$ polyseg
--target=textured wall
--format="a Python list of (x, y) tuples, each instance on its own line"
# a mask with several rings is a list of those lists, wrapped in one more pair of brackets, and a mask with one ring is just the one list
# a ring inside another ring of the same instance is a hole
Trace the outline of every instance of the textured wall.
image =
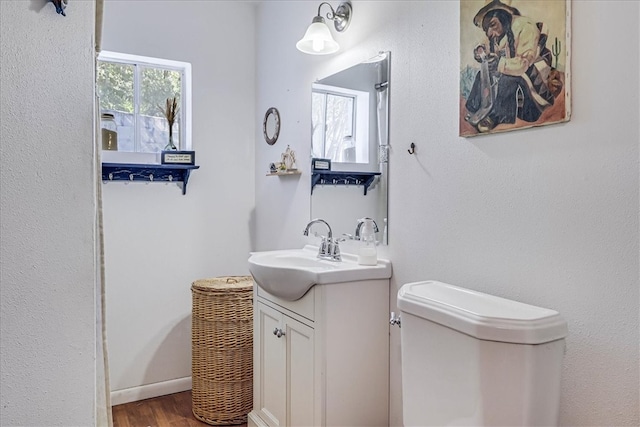
[[(639, 63), (638, 1), (573, 1), (573, 117), (569, 123), (472, 139), (458, 138), (459, 3), (455, 1), (422, 1), (418, 2), (354, 1), (354, 18), (348, 31), (335, 37), (343, 48), (336, 56), (312, 57), (294, 49), (317, 10), (316, 3), (267, 1), (259, 7), (257, 59), (259, 81), (256, 122), (270, 105), (279, 108), (282, 120), (281, 140), (269, 147), (256, 132), (256, 201), (258, 250), (298, 247), (305, 243), (300, 231), (309, 219), (309, 164), (299, 163), (305, 172), (299, 180), (275, 180), (259, 174), (289, 143), (301, 159), (308, 158), (310, 133), (310, 83), (385, 50), (391, 50), (391, 147), (389, 195), (389, 255), (394, 265), (393, 294), (406, 282), (434, 279), (557, 310), (566, 317), (570, 330), (562, 378), (561, 425), (638, 425), (639, 314), (638, 221)], [(391, 425), (401, 425), (400, 336), (394, 327), (391, 352)], [(417, 144), (417, 154), (411, 157), (406, 151), (412, 141)], [(395, 310), (395, 297), (389, 303)], [(289, 24), (281, 25), (285, 15)]]
[(253, 238), (251, 226), (254, 201), (253, 141), (255, 129), (262, 124), (254, 121), (255, 75), (254, 42), (254, 6), (246, 2), (182, 1), (122, 1), (107, 0), (105, 4), (103, 50), (191, 62), (192, 66), (192, 125), (193, 144), (199, 169), (192, 172), (185, 196), (176, 184), (156, 183), (151, 184), (111, 182), (103, 185), (105, 234), (107, 326), (112, 391), (116, 391), (191, 376), (191, 283), (196, 279), (215, 276), (248, 274), (247, 260)]
[(95, 280), (94, 251), (95, 188), (93, 170), (93, 51), (94, 3), (89, 1), (72, 1), (65, 18), (56, 14), (52, 2), (2, 1), (0, 5), (1, 73), (1, 100), (0, 234), (2, 243), (0, 252), (1, 362), (0, 388), (1, 392), (0, 424), (8, 426), (90, 426), (95, 422), (95, 328), (94, 295)]

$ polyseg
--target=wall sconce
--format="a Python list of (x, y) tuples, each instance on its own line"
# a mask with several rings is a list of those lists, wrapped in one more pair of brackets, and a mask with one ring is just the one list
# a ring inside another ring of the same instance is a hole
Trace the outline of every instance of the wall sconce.
[(332, 11), (326, 15), (327, 19), (334, 21), (334, 26), (337, 32), (341, 32), (345, 31), (349, 25), (352, 14), (352, 5), (348, 2), (341, 2), (335, 11), (328, 2), (322, 2), (318, 8), (318, 14), (313, 19), (304, 36), (296, 45), (297, 49), (308, 54), (319, 55), (330, 54), (338, 51), (339, 47), (338, 43), (334, 40), (328, 27), (325, 23), (320, 11), (322, 5), (328, 5)]

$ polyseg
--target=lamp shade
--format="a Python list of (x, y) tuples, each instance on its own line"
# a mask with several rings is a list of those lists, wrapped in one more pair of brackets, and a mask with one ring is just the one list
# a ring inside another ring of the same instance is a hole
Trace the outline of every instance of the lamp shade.
[(338, 43), (334, 40), (328, 27), (325, 23), (323, 18), (319, 16), (316, 16), (307, 30), (304, 36), (296, 45), (297, 49), (305, 53), (310, 54), (319, 55), (330, 54), (338, 51), (339, 47)]

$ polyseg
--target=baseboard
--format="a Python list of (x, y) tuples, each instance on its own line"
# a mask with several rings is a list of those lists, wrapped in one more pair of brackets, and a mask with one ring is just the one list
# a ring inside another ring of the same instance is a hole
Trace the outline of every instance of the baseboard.
[(247, 422), (248, 427), (268, 427), (268, 425), (254, 412), (256, 411), (251, 411), (248, 415), (248, 424)]
[(113, 391), (110, 393), (112, 406), (136, 401), (189, 390), (192, 388), (192, 377), (187, 377), (170, 380), (119, 390)]

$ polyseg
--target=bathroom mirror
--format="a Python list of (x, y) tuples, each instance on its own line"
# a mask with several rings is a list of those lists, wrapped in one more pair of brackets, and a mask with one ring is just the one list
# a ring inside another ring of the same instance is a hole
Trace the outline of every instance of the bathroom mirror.
[(266, 141), (269, 145), (273, 145), (277, 140), (279, 135), (280, 127), (280, 117), (279, 112), (276, 108), (272, 107), (267, 110), (263, 122), (263, 134)]
[[(389, 105), (390, 52), (382, 52), (373, 58), (316, 81), (312, 86), (312, 144), (311, 151), (313, 159), (324, 159), (329, 161), (312, 161), (311, 174), (311, 218), (323, 218), (331, 225), (335, 238), (345, 234), (354, 235), (358, 219), (365, 217), (373, 218), (378, 227), (377, 239), (382, 245), (388, 242), (388, 227), (386, 234), (387, 210), (389, 137), (388, 133)], [(314, 168), (319, 163), (330, 169)]]

